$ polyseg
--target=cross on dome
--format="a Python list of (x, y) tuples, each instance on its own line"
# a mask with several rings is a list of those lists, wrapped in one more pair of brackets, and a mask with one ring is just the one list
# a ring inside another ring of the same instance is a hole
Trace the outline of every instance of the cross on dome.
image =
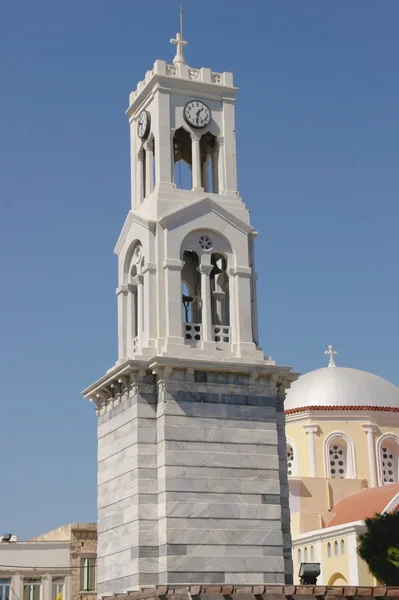
[(327, 350), (323, 353), (328, 356), (329, 356), (329, 362), (328, 367), (334, 367), (336, 366), (334, 358), (334, 356), (338, 354), (338, 352), (334, 350), (332, 345), (329, 345)]
[(183, 40), (183, 9), (184, 8), (180, 7), (180, 32), (177, 33), (175, 38), (170, 39), (170, 43), (177, 45), (176, 51), (176, 55), (173, 60), (173, 64), (185, 64), (185, 60), (183, 54), (183, 48), (188, 42)]

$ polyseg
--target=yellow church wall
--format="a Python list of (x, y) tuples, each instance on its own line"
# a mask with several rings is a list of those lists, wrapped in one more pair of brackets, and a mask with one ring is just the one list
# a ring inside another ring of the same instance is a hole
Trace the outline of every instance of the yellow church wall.
[(303, 477), (310, 476), (309, 451), (307, 436), (303, 428), (303, 423), (286, 423), (286, 437), (293, 442), (294, 456), (296, 463), (296, 475)]
[(349, 575), (348, 544), (345, 536), (328, 539), (322, 542), (322, 554), (323, 576), (323, 583), (326, 585), (339, 585), (339, 580), (343, 580), (343, 584), (348, 584), (350, 580)]
[(362, 530), (358, 525), (344, 525), (339, 527), (320, 529), (301, 536), (298, 540), (293, 536), (294, 583), (299, 583), (299, 571), (301, 562), (319, 562), (321, 566), (321, 573), (317, 583), (324, 585), (374, 585), (378, 583), (369, 571), (367, 564), (357, 555), (358, 536)]
[(374, 576), (370, 572), (367, 563), (357, 556), (357, 565), (360, 585), (371, 585), (373, 586), (378, 584)]
[[(369, 457), (367, 441), (367, 437), (362, 424), (370, 424), (370, 420), (363, 419), (359, 414), (359, 420), (349, 419), (344, 420), (339, 418), (326, 420), (318, 418), (309, 418), (293, 422), (288, 420), (286, 427), (287, 440), (291, 440), (294, 451), (294, 460), (295, 466), (292, 475), (303, 478), (312, 476), (310, 470), (311, 466), (308, 434), (304, 431), (304, 425), (317, 425), (319, 429), (314, 435), (316, 471), (317, 477), (322, 478), (326, 477), (326, 438), (335, 432), (343, 432), (352, 442), (354, 460), (351, 462), (348, 451), (348, 462), (353, 463), (353, 475), (360, 480), (366, 480), (370, 486), (370, 476)], [(392, 423), (388, 423), (389, 418), (384, 416), (384, 424), (376, 425), (375, 441), (376, 445), (380, 437), (386, 433), (392, 433), (399, 436), (399, 425), (396, 420)], [(376, 458), (379, 458), (376, 451)]]

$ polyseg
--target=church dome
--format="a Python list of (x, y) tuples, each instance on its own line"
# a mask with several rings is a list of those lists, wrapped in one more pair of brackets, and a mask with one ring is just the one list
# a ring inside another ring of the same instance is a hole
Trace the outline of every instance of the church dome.
[(307, 409), (337, 409), (341, 410), (350, 409), (399, 410), (399, 387), (378, 376), (361, 370), (336, 366), (333, 364), (328, 367), (318, 369), (301, 376), (291, 387), (287, 392), (285, 403), (285, 412), (290, 413), (300, 412)]

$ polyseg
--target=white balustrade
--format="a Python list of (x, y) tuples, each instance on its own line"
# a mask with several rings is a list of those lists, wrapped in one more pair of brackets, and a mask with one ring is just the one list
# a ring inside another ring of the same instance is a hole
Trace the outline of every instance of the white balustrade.
[(214, 340), (215, 342), (230, 343), (231, 329), (229, 326), (225, 326), (219, 325), (221, 326), (213, 326), (213, 334)]
[(190, 344), (194, 344), (197, 342), (202, 340), (202, 324), (194, 323), (190, 323), (184, 322), (184, 336), (186, 341)]

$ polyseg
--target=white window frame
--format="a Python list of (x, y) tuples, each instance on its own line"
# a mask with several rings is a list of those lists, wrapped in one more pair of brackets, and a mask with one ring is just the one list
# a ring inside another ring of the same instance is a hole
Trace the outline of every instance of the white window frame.
[[(96, 591), (97, 584), (96, 583), (96, 578), (97, 572), (96, 574), (97, 564), (96, 555), (86, 555), (80, 556), (80, 577), (79, 582), (80, 592), (91, 592)], [(87, 586), (82, 585), (86, 577), (89, 583), (90, 574), (89, 576), (90, 570), (86, 576), (84, 574), (84, 569), (86, 568), (84, 562), (87, 560), (94, 560), (94, 565), (90, 568), (94, 569), (94, 580), (92, 589), (86, 589), (90, 586)]]
[[(10, 599), (11, 585), (11, 577), (0, 577), (0, 600), (8, 600)], [(5, 593), (5, 588), (8, 588), (8, 594)]]
[(379, 485), (381, 486), (390, 484), (388, 482), (384, 482), (383, 478), (382, 467), (381, 453), (382, 447), (386, 442), (392, 441), (396, 443), (397, 447), (397, 459), (398, 463), (396, 466), (397, 478), (399, 482), (399, 436), (392, 432), (387, 432), (379, 437), (377, 441), (376, 448), (376, 452), (378, 475)]
[(23, 579), (23, 600), (25, 600), (25, 587), (29, 587), (29, 592), (28, 599), (26, 600), (34, 600), (34, 588), (38, 587), (39, 589), (39, 600), (43, 599), (42, 598), (42, 578), (27, 577)]
[[(61, 595), (62, 600), (64, 600), (65, 580), (65, 576), (61, 575), (57, 576), (52, 576), (51, 587), (51, 600), (57, 600), (57, 598), (60, 592), (61, 592), (62, 596)], [(56, 592), (54, 595), (54, 588), (56, 588)]]
[(298, 458), (296, 445), (294, 441), (290, 438), (286, 436), (286, 454), (287, 452), (287, 445), (291, 446), (293, 453), (292, 470), (291, 468), (292, 474), (288, 477), (293, 477), (297, 476), (298, 472)]
[(325, 438), (324, 443), (325, 474), (326, 478), (331, 478), (330, 463), (330, 456), (329, 452), (331, 443), (336, 439), (342, 439), (346, 444), (346, 470), (345, 479), (357, 479), (356, 471), (355, 448), (352, 440), (345, 432), (339, 431), (333, 431)]

